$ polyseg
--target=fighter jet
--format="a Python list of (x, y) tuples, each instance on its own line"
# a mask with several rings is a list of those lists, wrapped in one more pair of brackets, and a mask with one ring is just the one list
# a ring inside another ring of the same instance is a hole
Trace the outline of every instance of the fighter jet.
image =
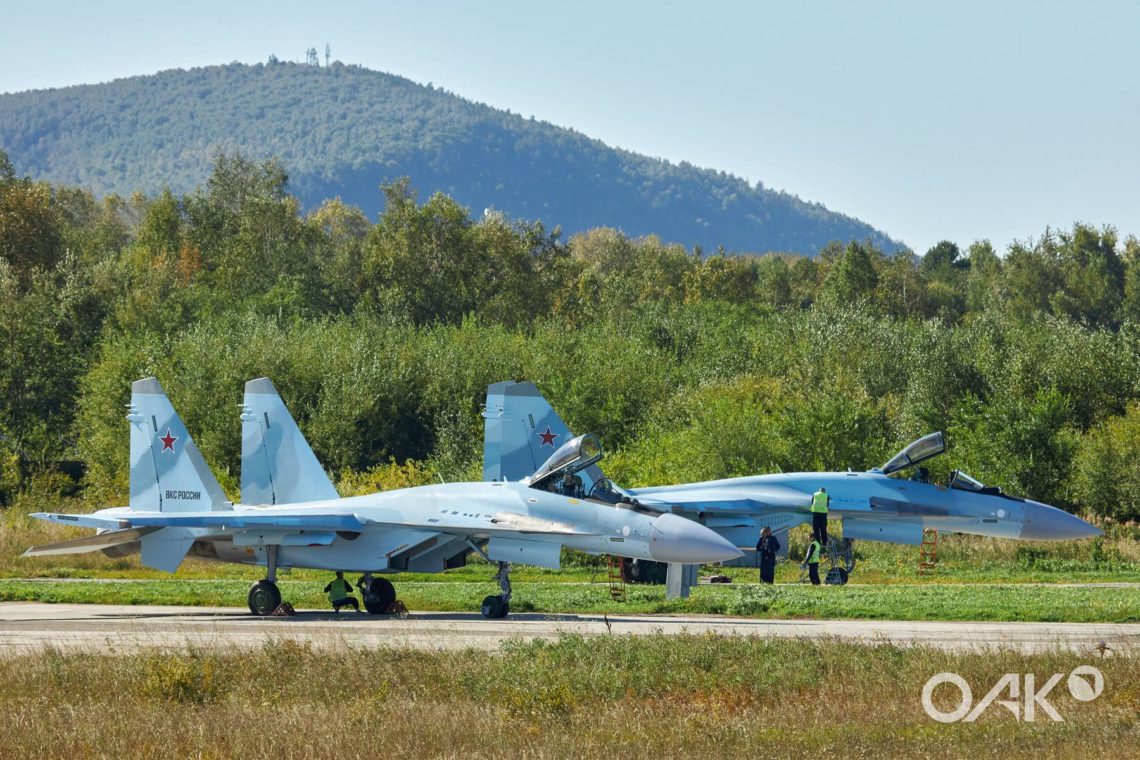
[[(921, 544), (925, 530), (1027, 540), (1071, 540), (1100, 535), (1102, 531), (1077, 517), (1049, 505), (1003, 493), (999, 487), (987, 486), (958, 470), (943, 484), (934, 483), (920, 475), (906, 480), (899, 475), (946, 451), (945, 439), (941, 431), (917, 439), (880, 467), (864, 472), (819, 472), (767, 474), (712, 481), (641, 488), (620, 488), (607, 479), (595, 463), (574, 472), (582, 481), (584, 492), (596, 498), (631, 504), (645, 514), (676, 514), (703, 523), (739, 547), (754, 547), (760, 529), (767, 524), (777, 534), (812, 520), (809, 510), (812, 494), (823, 486), (830, 497), (830, 519), (842, 521), (844, 565), (836, 582), (846, 582), (847, 572), (855, 567), (850, 541), (864, 539), (905, 544)], [(532, 383), (500, 382), (488, 386), (484, 416), (484, 480), (518, 480), (547, 452), (567, 441), (578, 441)]]
[(230, 503), (155, 377), (134, 382), (127, 420), (130, 424), (130, 504), (86, 514), (34, 513), (32, 517), (56, 523), (97, 529), (96, 535), (30, 548), (24, 557), (102, 551), (116, 557), (139, 551), (143, 565), (173, 573), (188, 554), (229, 562), (267, 567), (266, 577), (250, 588), (247, 602), (253, 615), (269, 615), (282, 601), (276, 581), (278, 568), (296, 567), (361, 572), (365, 609), (375, 614), (387, 611), (396, 599), (392, 582), (376, 575), (403, 571), (436, 572), (463, 565), (472, 551), (497, 566), (501, 593), (483, 599), (482, 614), (493, 619), (507, 617), (511, 600), (510, 563), (518, 562), (558, 569), (562, 546), (590, 553), (673, 562), (712, 562), (741, 556), (737, 548), (708, 528), (674, 515), (644, 513), (622, 504), (550, 493), (525, 482), (449, 483), (341, 499), (268, 378), (247, 382), (242, 412), (243, 440), (240, 504)]

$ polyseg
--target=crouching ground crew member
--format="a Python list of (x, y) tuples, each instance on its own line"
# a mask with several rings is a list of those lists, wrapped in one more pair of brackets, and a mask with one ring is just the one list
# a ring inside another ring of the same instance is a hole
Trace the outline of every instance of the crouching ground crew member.
[(350, 606), (359, 613), (360, 611), (359, 604), (355, 598), (351, 596), (352, 588), (348, 582), (344, 579), (342, 571), (336, 571), (336, 577), (323, 588), (328, 595), (329, 600), (333, 607), (335, 613), (339, 613), (340, 608), (344, 606)]
[(759, 557), (760, 579), (762, 583), (774, 584), (774, 572), (777, 552), (781, 549), (777, 538), (772, 535), (770, 527), (765, 526), (762, 531), (756, 547)]
[(813, 533), (807, 551), (805, 558), (805, 562), (809, 572), (809, 578), (812, 585), (820, 585), (819, 568), (820, 555), (822, 546), (816, 534)]
[(828, 520), (829, 504), (829, 497), (825, 488), (821, 487), (818, 491), (813, 494), (810, 510), (812, 514), (813, 524), (813, 533), (821, 540), (821, 545), (826, 546), (828, 542), (827, 524)]

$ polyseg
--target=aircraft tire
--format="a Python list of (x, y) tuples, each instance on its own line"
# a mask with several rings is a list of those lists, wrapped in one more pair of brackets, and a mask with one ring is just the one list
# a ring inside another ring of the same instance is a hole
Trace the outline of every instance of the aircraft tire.
[(257, 616), (268, 616), (281, 604), (281, 594), (276, 584), (267, 580), (263, 580), (256, 583), (250, 588), (247, 599), (248, 605), (251, 613)]
[(504, 618), (509, 610), (509, 603), (504, 603), (500, 595), (486, 596), (482, 603), (481, 610), (484, 617), (490, 619), (495, 619)]
[(365, 609), (372, 614), (385, 614), (396, 600), (396, 592), (392, 583), (385, 578), (374, 578), (366, 593), (363, 594)]

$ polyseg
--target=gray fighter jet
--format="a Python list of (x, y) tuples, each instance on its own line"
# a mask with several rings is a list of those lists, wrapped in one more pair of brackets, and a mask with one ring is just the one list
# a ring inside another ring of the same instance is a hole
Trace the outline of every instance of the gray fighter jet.
[(282, 601), (275, 579), (279, 567), (299, 567), (360, 572), (367, 611), (382, 614), (396, 599), (392, 583), (376, 574), (405, 571), (436, 572), (463, 565), (472, 551), (496, 565), (502, 594), (486, 597), (481, 608), (486, 617), (506, 617), (511, 599), (510, 562), (558, 568), (562, 546), (592, 553), (670, 562), (713, 562), (741, 556), (741, 552), (710, 529), (675, 515), (642, 512), (623, 504), (554, 494), (525, 482), (453, 483), (396, 490), (341, 499), (268, 378), (247, 382), (242, 415), (243, 429), (241, 503), (230, 504), (155, 377), (134, 382), (130, 407), (130, 505), (84, 514), (35, 513), (32, 517), (56, 523), (98, 529), (95, 535), (29, 549), (25, 557), (102, 551), (116, 557), (139, 551), (143, 565), (173, 573), (188, 554), (229, 562), (266, 566), (267, 577), (252, 586), (247, 599), (254, 615), (269, 615)]
[[(830, 519), (842, 522), (843, 542), (835, 542), (845, 558), (836, 582), (844, 582), (854, 565), (851, 540), (866, 539), (905, 544), (921, 544), (925, 530), (1027, 540), (1071, 540), (1101, 535), (1101, 531), (1078, 517), (1048, 505), (1003, 493), (999, 488), (983, 484), (958, 470), (944, 484), (933, 483), (923, 476), (901, 479), (900, 474), (946, 451), (943, 433), (933, 433), (913, 442), (881, 467), (865, 472), (824, 472), (768, 474), (694, 483), (638, 488), (620, 488), (604, 477), (595, 460), (571, 473), (581, 481), (583, 494), (628, 504), (646, 514), (677, 514), (710, 527), (738, 547), (752, 548), (762, 527), (768, 525), (777, 534), (811, 520), (812, 494), (823, 487), (830, 496)], [(590, 435), (575, 437), (532, 383), (499, 382), (488, 386), (485, 411), (484, 480), (514, 482), (534, 470), (534, 463), (558, 447), (581, 447)], [(589, 446), (601, 448), (595, 439)]]

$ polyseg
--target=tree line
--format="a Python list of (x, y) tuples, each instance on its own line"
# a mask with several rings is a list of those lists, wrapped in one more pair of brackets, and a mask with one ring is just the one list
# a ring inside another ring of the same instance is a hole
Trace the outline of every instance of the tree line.
[(35, 489), (77, 490), (102, 503), (126, 500), (127, 438), (122, 416), (132, 379), (157, 375), (227, 488), (235, 489), (241, 430), (236, 411), (244, 379), (271, 376), (321, 459), (341, 481), (479, 477), (482, 440), (481, 404), (487, 383), (509, 378), (534, 380), (574, 430), (597, 432), (608, 448), (607, 472), (620, 482), (643, 485), (764, 472), (876, 467), (908, 441), (934, 429), (946, 430), (952, 450), (934, 464), (936, 478), (957, 467), (988, 484), (1113, 522), (1140, 519), (1140, 244), (1107, 228), (1079, 224), (1013, 245), (1000, 257), (988, 242), (940, 243), (923, 255), (885, 253), (867, 241), (832, 242), (814, 258), (786, 255), (728, 256), (600, 228), (564, 240), (559, 229), (489, 211), (477, 216), (444, 194), (420, 201), (407, 180), (384, 186), (385, 209), (374, 223), (358, 208), (335, 199), (303, 213), (280, 163), (221, 155), (206, 183), (191, 193), (102, 197), (21, 177), (0, 153), (0, 499)]

